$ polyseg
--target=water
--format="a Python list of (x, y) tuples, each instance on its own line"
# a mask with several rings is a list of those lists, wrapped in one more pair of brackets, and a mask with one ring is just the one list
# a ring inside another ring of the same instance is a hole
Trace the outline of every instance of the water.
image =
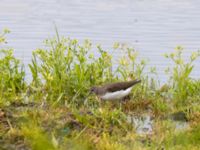
[[(31, 51), (43, 45), (42, 41), (46, 38), (53, 36), (55, 32), (54, 29), (54, 22), (56, 23), (60, 34), (69, 37), (76, 38), (80, 40), (86, 39), (91, 39), (94, 44), (99, 43), (103, 45), (103, 48), (110, 50), (114, 42), (123, 42), (133, 46), (140, 54), (140, 58), (150, 59), (149, 66), (156, 66), (161, 80), (166, 79), (164, 73), (164, 69), (171, 64), (169, 61), (162, 56), (166, 52), (172, 52), (177, 45), (182, 45), (186, 50), (186, 59), (189, 53), (200, 48), (200, 8), (199, 10), (200, 0), (115, 0), (83, 0), (42, 0), (0, 0), (0, 29), (7, 27), (13, 32), (8, 37), (9, 46), (15, 48), (15, 55), (21, 59), (22, 59), (26, 66), (31, 61)], [(200, 74), (197, 68), (200, 68), (200, 63), (199, 59), (195, 66), (196, 67), (193, 73), (193, 77), (198, 77)], [(118, 58), (120, 54), (115, 52), (114, 58)]]
[(128, 115), (127, 118), (127, 122), (132, 124), (135, 127), (137, 135), (138, 134), (152, 134), (153, 130), (153, 120), (152, 120), (150, 115), (136, 116)]
[[(136, 133), (140, 135), (149, 135), (153, 133), (155, 128), (154, 125), (155, 120), (148, 114), (143, 114), (138, 116), (129, 114), (128, 116), (127, 114), (127, 122), (133, 125), (133, 126), (136, 130)], [(173, 125), (175, 130), (173, 131), (181, 131), (189, 129), (189, 123), (185, 120), (176, 120), (170, 117), (163, 120), (159, 120), (162, 121), (167, 121), (171, 123), (171, 125)]]

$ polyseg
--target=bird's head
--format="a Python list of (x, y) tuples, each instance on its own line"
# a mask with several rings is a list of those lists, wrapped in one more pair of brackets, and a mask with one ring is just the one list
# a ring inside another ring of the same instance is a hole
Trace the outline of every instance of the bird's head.
[(97, 94), (98, 92), (98, 88), (94, 86), (94, 88), (93, 86), (90, 90), (91, 95), (93, 93)]

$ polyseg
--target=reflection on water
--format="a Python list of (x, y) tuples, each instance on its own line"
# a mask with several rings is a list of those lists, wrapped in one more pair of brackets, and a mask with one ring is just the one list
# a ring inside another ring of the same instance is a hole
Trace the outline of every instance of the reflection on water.
[(134, 127), (135, 128), (137, 133), (140, 134), (151, 134), (153, 130), (153, 121), (149, 115), (140, 116), (136, 116), (128, 115), (127, 118), (128, 123), (131, 123)]
[(135, 128), (137, 133), (140, 134), (151, 134), (153, 130), (153, 121), (149, 115), (141, 116), (133, 116), (129, 115), (128, 117), (127, 115), (127, 119), (128, 123), (129, 123), (133, 124), (134, 128)]
[(189, 126), (188, 122), (180, 121), (175, 121), (176, 129), (177, 130), (182, 130), (190, 128), (189, 127)]
[[(163, 59), (162, 54), (173, 50), (176, 45), (183, 45), (186, 50), (186, 59), (188, 53), (192, 51), (200, 48), (200, 18), (200, 8), (199, 10), (200, 1), (198, 0), (144, 0), (87, 0), (83, 1), (79, 0), (28, 0), (1, 0), (0, 9), (0, 30), (4, 27), (11, 28), (12, 32), (8, 37), (9, 46), (16, 48), (15, 54), (23, 60), (26, 66), (31, 61), (31, 51), (42, 46), (42, 42), (44, 39), (54, 35), (54, 29), (53, 22), (55, 22), (61, 35), (69, 36), (81, 40), (87, 38), (91, 39), (94, 43), (99, 43), (103, 45), (103, 48), (110, 50), (115, 41), (123, 42), (134, 46), (136, 50), (138, 50), (141, 58), (149, 58), (150, 60), (149, 66), (156, 66), (160, 79), (165, 80), (164, 69), (171, 64), (167, 59)], [(193, 76), (198, 77), (200, 74), (197, 69), (193, 72)], [(115, 52), (114, 57), (116, 60), (120, 54)], [(200, 63), (196, 63), (196, 68), (200, 68)]]
[[(153, 128), (154, 130), (153, 125), (155, 120), (154, 119), (153, 120), (151, 116), (147, 114), (144, 114), (139, 116), (133, 115), (127, 115), (127, 122), (133, 125), (133, 126), (136, 130), (136, 133), (140, 135), (152, 134), (153, 132)], [(180, 120), (178, 121), (173, 119), (169, 117), (167, 118), (165, 119), (167, 120), (161, 120), (164, 121), (168, 121), (170, 122), (173, 127), (174, 125), (175, 131), (185, 130), (189, 128), (189, 124), (188, 122), (184, 120), (180, 121)]]

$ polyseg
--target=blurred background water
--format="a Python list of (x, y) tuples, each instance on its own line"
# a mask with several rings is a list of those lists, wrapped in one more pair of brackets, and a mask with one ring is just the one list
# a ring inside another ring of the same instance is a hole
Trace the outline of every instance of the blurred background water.
[[(152, 66), (156, 66), (159, 75), (159, 79), (163, 81), (167, 79), (164, 73), (165, 68), (171, 65), (170, 61), (164, 58), (163, 54), (167, 52), (172, 52), (177, 45), (182, 45), (185, 50), (185, 58), (187, 59), (188, 54), (193, 51), (200, 49), (200, 0), (115, 0), (42, 0), (0, 0), (0, 29), (1, 31), (5, 26), (11, 30), (11, 34), (8, 35), (9, 46), (15, 48), (15, 55), (22, 60), (26, 67), (27, 75), (31, 75), (27, 68), (27, 64), (31, 62), (31, 52), (37, 48), (43, 46), (43, 40), (47, 38), (51, 37), (55, 34), (54, 25), (54, 21), (57, 26), (60, 35), (68, 37), (76, 38), (82, 41), (84, 39), (89, 39), (96, 44), (101, 44), (103, 48), (111, 50), (114, 42), (121, 42), (133, 46), (139, 53), (139, 58), (149, 59), (148, 67)], [(193, 72), (192, 76), (197, 77), (199, 76), (200, 60), (198, 60), (195, 65), (195, 69)], [(114, 58), (118, 58), (121, 54), (117, 52), (113, 54)]]

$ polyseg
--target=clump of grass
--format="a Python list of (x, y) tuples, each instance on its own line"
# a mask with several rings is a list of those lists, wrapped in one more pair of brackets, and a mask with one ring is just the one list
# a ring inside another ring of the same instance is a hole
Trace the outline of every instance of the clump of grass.
[(200, 127), (198, 126), (194, 128), (193, 129), (177, 133), (174, 135), (172, 134), (167, 137), (166, 138), (163, 142), (163, 143), (167, 149), (171, 149), (174, 148), (172, 149), (182, 148), (187, 149), (192, 148), (197, 149), (199, 147), (200, 139), (199, 140), (200, 132)]
[[(15, 100), (15, 97), (25, 89), (25, 84), (24, 77), (25, 79), (25, 74), (23, 66), (20, 62), (20, 60), (16, 59), (13, 54), (13, 49), (8, 48), (6, 49), (1, 49), (0, 52), (0, 73), (1, 71), (0, 78), (0, 103), (3, 104), (9, 104), (10, 101)], [(3, 34), (1, 35), (0, 36), (0, 44), (6, 42), (5, 38), (5, 34), (9, 33), (9, 30), (5, 29)]]
[(28, 124), (32, 126), (28, 127), (23, 127), (21, 130), (21, 131), (23, 134), (25, 138), (26, 141), (27, 139), (27, 142), (33, 150), (43, 149), (54, 150), (55, 150), (58, 145), (57, 146), (56, 138), (55, 140), (52, 136), (52, 140), (46, 133), (45, 135), (44, 131), (40, 131), (42, 130), (36, 126), (32, 125), (34, 124)]
[[(91, 86), (101, 84), (106, 82), (110, 82), (120, 80), (128, 80), (142, 77), (142, 73), (145, 67), (145, 61), (137, 62), (136, 60), (137, 56), (137, 52), (133, 49), (127, 48), (124, 50), (126, 55), (122, 57), (121, 61), (128, 61), (125, 63), (121, 63), (116, 69), (116, 71), (113, 71), (112, 57), (109, 53), (104, 50), (98, 45), (96, 48), (99, 54), (99, 57), (94, 57), (94, 55), (91, 51), (92, 47), (92, 43), (88, 40), (84, 40), (83, 44), (79, 44), (77, 40), (73, 39), (65, 38), (57, 38), (46, 40), (45, 43), (49, 49), (37, 49), (33, 54), (32, 64), (29, 64), (32, 73), (33, 79), (31, 85), (35, 87), (43, 86), (43, 91), (47, 92), (47, 100), (53, 101), (55, 103), (63, 103), (72, 104), (75, 106), (86, 104), (88, 99), (85, 99)], [(125, 56), (129, 59), (124, 60)], [(139, 91), (141, 92), (145, 90)]]
[(10, 30), (6, 28), (4, 28), (3, 31), (4, 32), (0, 34), (0, 44), (5, 43), (7, 43), (5, 35), (11, 32), (10, 31)]
[(189, 102), (187, 101), (189, 96), (194, 96), (195, 92), (196, 94), (196, 89), (194, 89), (194, 82), (192, 78), (191, 77), (191, 73), (194, 67), (193, 63), (200, 55), (200, 51), (196, 52), (193, 52), (188, 61), (185, 61), (183, 58), (183, 48), (179, 46), (178, 46), (173, 53), (169, 54), (166, 54), (165, 57), (171, 59), (175, 65), (175, 66), (170, 69), (169, 67), (166, 71), (169, 72), (171, 72), (170, 81), (172, 84), (172, 89), (171, 91), (173, 95), (173, 100), (175, 101), (174, 103), (177, 107), (186, 105)]
[(153, 67), (148, 70), (147, 71), (146, 65), (147, 67), (147, 60), (145, 59), (140, 59), (138, 58), (139, 52), (137, 51), (133, 48), (124, 44), (119, 43), (115, 43), (113, 47), (114, 47), (114, 51), (121, 53), (121, 57), (118, 58), (118, 63), (117, 61), (118, 66), (117, 66), (115, 71), (114, 74), (118, 76), (118, 80), (129, 80), (133, 79), (138, 78), (142, 80), (142, 86), (137, 87), (133, 88), (135, 89), (134, 92), (135, 97), (139, 99), (144, 99), (149, 96), (156, 92), (158, 86), (157, 86), (159, 81), (153, 80), (155, 79), (149, 76), (152, 75), (157, 76), (156, 69), (157, 68)]
[[(29, 65), (33, 76), (33, 83), (37, 85), (41, 85), (38, 77), (41, 77), (44, 82), (44, 88), (48, 95), (48, 100), (58, 101), (62, 102), (66, 100), (69, 103), (73, 103), (78, 104), (84, 102), (84, 98), (87, 94), (90, 87), (95, 84), (99, 84), (104, 81), (111, 77), (112, 75), (110, 71), (111, 62), (110, 57), (107, 52), (103, 51), (99, 46), (98, 49), (101, 55), (100, 57), (96, 59), (91, 55), (88, 56), (88, 53), (91, 48), (91, 44), (88, 40), (84, 41), (83, 45), (78, 44), (79, 41), (63, 38), (59, 41), (56, 39), (46, 40), (46, 44), (51, 48), (49, 50), (37, 49), (33, 54), (33, 59), (32, 64)], [(38, 60), (41, 65), (36, 64)]]

